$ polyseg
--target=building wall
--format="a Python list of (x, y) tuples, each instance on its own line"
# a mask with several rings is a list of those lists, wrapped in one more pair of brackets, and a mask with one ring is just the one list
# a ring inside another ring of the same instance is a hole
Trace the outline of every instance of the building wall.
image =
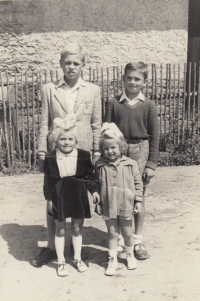
[(61, 50), (67, 42), (76, 39), (80, 41), (86, 50), (88, 63), (93, 66), (102, 66), (123, 65), (130, 60), (140, 60), (151, 63), (172, 63), (185, 62), (187, 55), (188, 0), (97, 0), (15, 0), (11, 1), (0, 1), (0, 69), (20, 70), (25, 69), (31, 70), (38, 69), (53, 69), (59, 67), (59, 54)]

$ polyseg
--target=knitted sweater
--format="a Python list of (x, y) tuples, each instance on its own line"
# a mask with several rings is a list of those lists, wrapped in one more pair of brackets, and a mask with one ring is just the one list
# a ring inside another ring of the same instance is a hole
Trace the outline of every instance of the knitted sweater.
[(149, 156), (148, 161), (146, 166), (155, 170), (157, 163), (159, 155), (159, 127), (158, 120), (157, 109), (154, 102), (145, 97), (145, 102), (139, 101), (134, 106), (129, 105), (126, 101), (119, 102), (121, 95), (108, 101), (107, 105), (105, 118), (105, 122), (114, 122), (118, 127), (125, 137), (127, 139), (137, 140), (140, 139), (149, 139)]

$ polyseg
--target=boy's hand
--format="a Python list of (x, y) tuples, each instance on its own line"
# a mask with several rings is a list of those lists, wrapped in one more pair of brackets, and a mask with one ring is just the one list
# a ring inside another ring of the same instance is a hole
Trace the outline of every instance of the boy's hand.
[(38, 154), (39, 159), (38, 160), (39, 171), (42, 173), (44, 173), (44, 165), (45, 157), (45, 153), (40, 153), (42, 154)]
[(153, 176), (154, 178), (155, 172), (156, 171), (152, 169), (147, 167), (146, 169), (145, 167), (145, 169), (142, 176), (143, 181), (146, 181), (144, 182), (149, 183), (150, 180)]
[(136, 214), (140, 213), (142, 210), (143, 205), (142, 202), (135, 202), (133, 213)]
[(99, 204), (100, 202), (100, 195), (96, 192), (94, 192), (93, 195), (93, 203), (95, 204)]
[(100, 157), (100, 154), (96, 153), (95, 152), (92, 158), (92, 162), (93, 168), (95, 165), (96, 161), (98, 161)]

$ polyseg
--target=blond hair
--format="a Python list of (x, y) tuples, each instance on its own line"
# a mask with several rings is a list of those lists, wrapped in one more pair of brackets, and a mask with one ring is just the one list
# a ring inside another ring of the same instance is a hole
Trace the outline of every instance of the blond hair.
[(63, 50), (62, 49), (60, 61), (63, 61), (67, 55), (78, 55), (84, 64), (85, 60), (85, 53), (81, 45), (77, 42), (72, 42), (68, 44), (67, 45)]

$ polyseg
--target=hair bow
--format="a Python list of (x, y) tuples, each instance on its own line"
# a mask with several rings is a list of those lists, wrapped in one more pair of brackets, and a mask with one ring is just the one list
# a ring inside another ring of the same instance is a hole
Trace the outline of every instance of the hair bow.
[(75, 126), (76, 120), (76, 115), (73, 113), (69, 114), (63, 119), (64, 118), (55, 118), (53, 122), (54, 128), (59, 127), (63, 129), (63, 130), (67, 130)]
[(101, 137), (103, 137), (105, 135), (109, 137), (110, 138), (124, 137), (123, 136), (123, 135), (119, 129), (116, 125), (115, 123), (109, 123), (105, 122), (102, 127), (101, 130)]

